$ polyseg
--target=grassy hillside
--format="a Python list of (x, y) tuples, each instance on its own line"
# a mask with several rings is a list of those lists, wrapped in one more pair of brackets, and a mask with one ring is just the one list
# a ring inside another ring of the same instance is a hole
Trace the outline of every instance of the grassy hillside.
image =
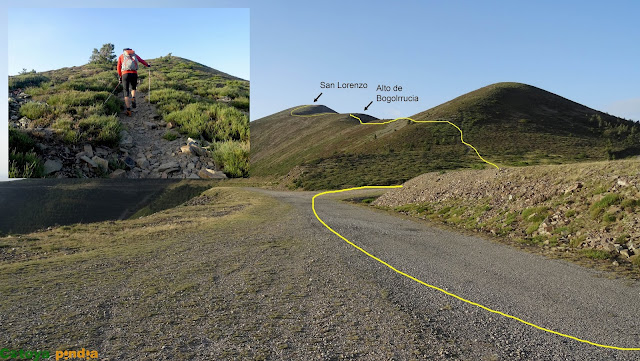
[(640, 221), (637, 212), (640, 206), (640, 167), (636, 160), (622, 160), (559, 165), (546, 165), (512, 168), (427, 173), (406, 182), (403, 188), (391, 190), (379, 198), (372, 204), (438, 222), (442, 222), (455, 227), (496, 236), (514, 244), (530, 246), (555, 256), (579, 257), (606, 261), (604, 265), (627, 268), (640, 266), (640, 232), (637, 226)]
[[(10, 109), (15, 111), (10, 128), (10, 177), (42, 177), (42, 144), (62, 143), (70, 147), (86, 144), (116, 148), (119, 144), (123, 127), (117, 115), (123, 108), (121, 87), (118, 83), (115, 65), (90, 63), (86, 65), (38, 73), (30, 73), (9, 77)], [(212, 144), (213, 156), (230, 176), (245, 176), (248, 172), (249, 126), (249, 82), (192, 61), (169, 55), (155, 59), (147, 59), (151, 64), (151, 102), (156, 105), (163, 120), (171, 123), (175, 130), (167, 131), (167, 140), (175, 139), (174, 131)], [(142, 67), (139, 71), (140, 84), (137, 91), (148, 93), (149, 71)], [(112, 167), (116, 168), (118, 162), (114, 159)], [(115, 96), (108, 97), (115, 87)]]
[[(460, 142), (458, 130), (446, 124), (419, 124), (404, 120), (385, 125), (361, 125), (347, 114), (327, 114), (315, 117), (296, 117), (291, 115), (292, 108), (255, 121), (251, 124), (253, 140), (251, 160), (251, 175), (285, 177), (292, 187), (302, 187), (306, 189), (333, 188), (371, 184), (398, 184), (425, 172), (469, 167), (482, 168), (488, 166), (479, 160), (474, 152)], [(502, 166), (513, 165), (552, 164), (591, 160), (617, 159), (640, 153), (640, 126), (635, 123), (594, 110), (538, 88), (519, 83), (499, 83), (479, 89), (436, 107), (410, 117), (416, 120), (450, 120), (462, 129), (466, 141), (474, 145), (485, 158)]]

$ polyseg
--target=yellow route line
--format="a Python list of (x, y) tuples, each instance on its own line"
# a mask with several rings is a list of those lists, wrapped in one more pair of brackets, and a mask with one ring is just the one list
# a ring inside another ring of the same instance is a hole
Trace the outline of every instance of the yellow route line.
[(367, 186), (357, 187), (339, 190), (327, 191), (314, 195), (312, 199), (312, 209), (314, 214), (318, 220), (322, 224), (333, 233), (352, 246), (371, 258), (386, 266), (393, 271), (418, 283), (443, 293), (464, 302), (480, 308), (489, 312), (508, 318), (512, 319), (537, 329), (587, 344), (603, 348), (613, 349), (627, 351), (640, 351), (640, 347), (620, 347), (601, 344), (586, 340), (545, 328), (519, 318), (490, 308), (464, 298), (433, 285), (427, 283), (417, 278), (395, 268), (386, 262), (368, 252), (343, 236), (326, 224), (318, 215), (315, 208), (315, 201), (317, 197), (327, 194), (337, 193), (361, 189), (375, 189), (402, 188), (402, 184), (395, 186)]
[(451, 125), (457, 129), (460, 133), (460, 138), (463, 144), (473, 149), (480, 159), (484, 162), (493, 166), (498, 169), (501, 169), (497, 165), (484, 159), (480, 154), (476, 148), (470, 144), (464, 141), (463, 137), (463, 133), (461, 129), (455, 124), (447, 120), (427, 120), (421, 121), (412, 119), (407, 117), (403, 117), (383, 122), (364, 122), (358, 117), (350, 113), (350, 116), (358, 120), (360, 124), (369, 125), (379, 125), (388, 124), (400, 120), (408, 120), (415, 123), (447, 123)]

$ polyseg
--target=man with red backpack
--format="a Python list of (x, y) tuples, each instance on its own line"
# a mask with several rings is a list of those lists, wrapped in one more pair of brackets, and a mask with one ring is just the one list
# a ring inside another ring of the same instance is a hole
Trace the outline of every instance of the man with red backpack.
[(131, 106), (136, 109), (136, 103), (135, 96), (138, 77), (137, 71), (139, 62), (148, 67), (152, 66), (146, 62), (141, 58), (130, 48), (125, 48), (118, 59), (117, 69), (120, 81), (123, 85), (124, 91), (124, 97), (127, 116), (131, 116)]

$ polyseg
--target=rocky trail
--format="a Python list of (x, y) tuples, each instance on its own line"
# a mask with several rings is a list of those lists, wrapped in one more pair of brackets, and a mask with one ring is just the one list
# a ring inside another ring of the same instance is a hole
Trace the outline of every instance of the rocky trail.
[[(200, 141), (186, 137), (174, 129), (177, 125), (164, 122), (153, 105), (148, 102), (147, 93), (137, 92), (137, 108), (133, 110), (132, 116), (128, 116), (122, 111), (118, 116), (122, 126), (120, 145), (113, 148), (82, 143), (71, 144), (62, 142), (55, 130), (50, 127), (42, 127), (19, 113), (20, 107), (31, 101), (31, 96), (17, 89), (9, 94), (10, 126), (27, 132), (36, 142), (36, 150), (43, 160), (45, 176), (57, 178), (161, 178), (217, 179), (226, 178), (225, 174), (218, 170), (207, 146)], [(165, 134), (170, 131), (173, 137), (165, 140)], [(119, 93), (113, 96), (122, 98), (123, 94)]]
[(198, 141), (183, 136), (176, 131), (171, 132), (177, 136), (174, 140), (168, 140), (163, 138), (167, 131), (176, 125), (163, 122), (157, 112), (154, 106), (149, 103), (147, 93), (137, 92), (137, 108), (132, 109), (132, 116), (128, 116), (123, 112), (118, 116), (124, 128), (121, 134), (120, 150), (124, 153), (125, 162), (130, 169), (127, 173), (127, 178), (188, 178), (192, 179), (207, 178), (226, 178), (222, 172), (216, 172), (214, 161), (209, 157), (205, 148), (201, 147)]

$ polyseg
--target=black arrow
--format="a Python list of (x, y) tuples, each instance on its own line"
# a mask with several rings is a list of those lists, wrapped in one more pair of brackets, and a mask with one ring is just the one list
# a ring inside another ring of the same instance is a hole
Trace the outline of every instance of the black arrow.
[(367, 111), (369, 107), (372, 103), (372, 101), (363, 109), (366, 111)]
[(318, 102), (317, 101), (320, 97), (322, 95), (322, 91), (314, 100), (314, 102)]

